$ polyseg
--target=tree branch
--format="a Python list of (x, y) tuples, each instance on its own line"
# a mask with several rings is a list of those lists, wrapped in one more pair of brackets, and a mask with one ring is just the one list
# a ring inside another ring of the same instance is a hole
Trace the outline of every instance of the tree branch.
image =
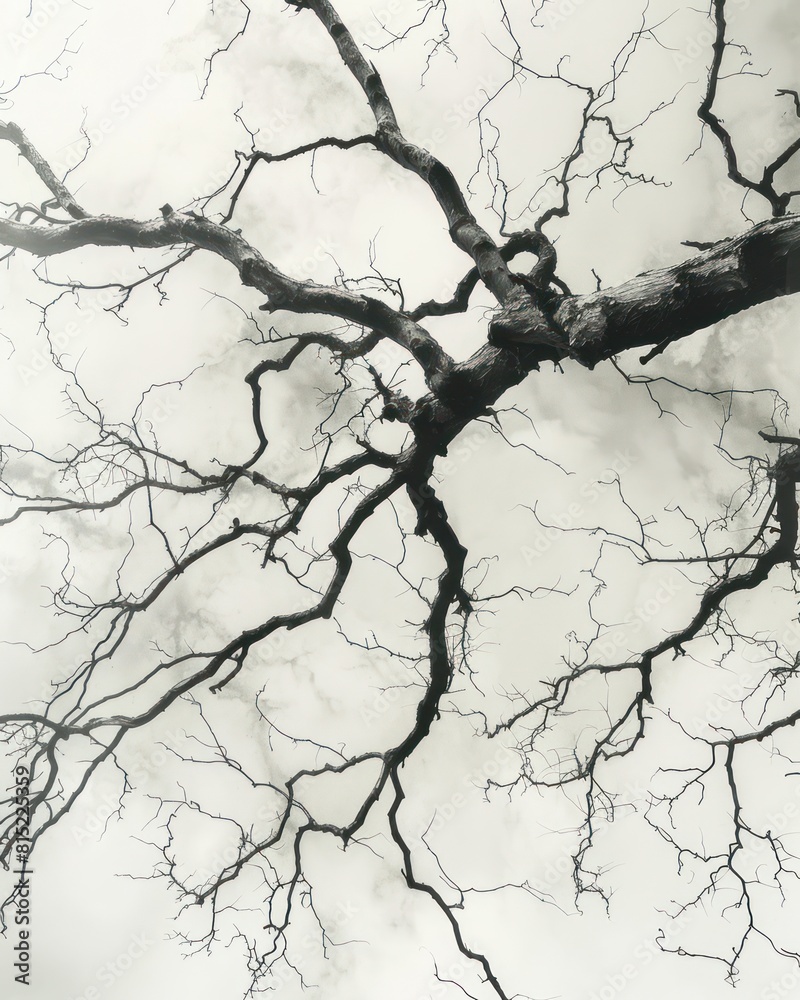
[(565, 299), (555, 312), (555, 321), (568, 337), (570, 355), (588, 367), (628, 349), (672, 342), (689, 336), (745, 309), (800, 290), (800, 216), (763, 222), (744, 233), (682, 263), (642, 274), (618, 286), (589, 294)]
[(408, 141), (401, 131), (393, 108), (379, 73), (373, 64), (367, 62), (349, 31), (332, 5), (326, 0), (309, 0), (305, 5), (315, 13), (333, 39), (345, 64), (364, 92), (376, 121), (378, 146), (400, 166), (418, 175), (429, 187), (445, 215), (452, 240), (474, 260), (483, 281), (501, 303), (507, 302), (515, 287), (507, 266), (495, 242), (476, 221), (452, 172), (439, 160), (424, 148)]
[(263, 308), (269, 311), (282, 309), (297, 313), (325, 313), (380, 331), (406, 349), (419, 362), (429, 383), (450, 369), (452, 361), (427, 331), (409, 317), (377, 299), (338, 288), (294, 279), (284, 274), (268, 261), (239, 234), (211, 221), (173, 212), (162, 219), (140, 222), (119, 217), (101, 216), (49, 227), (28, 225), (10, 220), (0, 220), (0, 243), (26, 250), (40, 256), (50, 256), (88, 245), (157, 248), (187, 243), (215, 253), (230, 262), (238, 271), (244, 284), (256, 288), (268, 296), (269, 302)]

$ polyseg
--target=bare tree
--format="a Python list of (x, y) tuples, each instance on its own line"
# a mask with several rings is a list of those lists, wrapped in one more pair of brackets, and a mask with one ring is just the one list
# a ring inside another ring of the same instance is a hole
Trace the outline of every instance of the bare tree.
[[(472, 840), (473, 870), (439, 823), (463, 805), (461, 746), (475, 746), (469, 778), (495, 810), (558, 827), (575, 907), (611, 904), (615, 860), (631, 846), (678, 868), (681, 896), (649, 898), (679, 930), (656, 938), (661, 950), (713, 960), (735, 984), (749, 952), (800, 966), (790, 913), (797, 902), (796, 751), (798, 636), (796, 600), (800, 442), (788, 414), (797, 375), (787, 321), (800, 281), (800, 222), (795, 214), (800, 102), (782, 45), (798, 15), (787, 3), (621, 4), (611, 24), (601, 4), (500, 2), (473, 19), (440, 1), (338, 12), (327, 0), (248, 6), (241, 1), (205, 12), (198, 113), (195, 148), (134, 156), (111, 177), (104, 166), (116, 120), (86, 121), (70, 162), (29, 111), (2, 123), (7, 364), (19, 391), (4, 401), (2, 529), (11, 561), (40, 546), (36, 572), (50, 599), (27, 628), (8, 622), (14, 699), (0, 719), (10, 765), (24, 781), (29, 815), (12, 792), (3, 806), (2, 859), (11, 868), (37, 854), (99, 780), (115, 782), (117, 810), (153, 806), (141, 829), (180, 908), (179, 932), (190, 949), (234, 942), (245, 953), (250, 994), (284, 983), (286, 968), (305, 986), (304, 940), (312, 923), (321, 949), (340, 941), (326, 888), (336, 844), (351, 875), (403, 879), (406, 901), (449, 931), (430, 961), (442, 996), (542, 996), (551, 986), (520, 969), (486, 929), (492, 907), (570, 907), (562, 885), (539, 875), (534, 827), (526, 838), (531, 857), (485, 868)], [(94, 14), (73, 34), (50, 22), (63, 47), (5, 84), (4, 101), (25, 111), (81, 65)], [(288, 38), (308, 60), (292, 79), (296, 99), (335, 115), (324, 135), (257, 95), (261, 57), (271, 67)], [(491, 57), (494, 75), (452, 106), (437, 92)], [(144, 177), (165, 204), (132, 218), (117, 211)], [(247, 90), (221, 139), (203, 131), (246, 77)], [(153, 69), (119, 106), (120, 122), (162, 84)], [(211, 356), (190, 339), (203, 308), (212, 309)], [(415, 115), (438, 99), (441, 126), (425, 137)], [(151, 5), (166, 25), (186, 29), (177, 5)], [(142, 746), (161, 747), (168, 766), (140, 767)], [(361, 240), (361, 211), (371, 220), (373, 239)], [(325, 197), (337, 184), (336, 217)]]

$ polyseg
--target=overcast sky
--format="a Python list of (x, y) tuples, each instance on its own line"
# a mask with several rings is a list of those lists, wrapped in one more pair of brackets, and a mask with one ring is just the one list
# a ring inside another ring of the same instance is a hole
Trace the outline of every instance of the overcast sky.
[[(702, 641), (657, 677), (653, 729), (637, 758), (607, 775), (621, 805), (588, 860), (612, 898), (609, 913), (596, 894), (575, 903), (569, 865), (584, 792), (483, 792), (486, 781), (509, 782), (520, 772), (515, 736), (476, 740), (475, 729), (508, 716), (515, 692), (534, 696), (603, 624), (595, 652), (614, 663), (684, 624), (695, 608), (702, 575), (638, 565), (628, 546), (603, 546), (597, 525), (627, 537), (651, 517), (657, 555), (695, 552), (694, 527), (716, 517), (748, 475), (715, 447), (721, 438), (730, 455), (769, 454), (756, 434), (775, 418), (774, 393), (710, 397), (686, 392), (673, 382), (716, 392), (776, 388), (787, 403), (780, 426), (797, 432), (799, 305), (780, 299), (675, 345), (645, 370), (670, 382), (630, 386), (612, 365), (535, 373), (501, 401), (505, 441), (488, 421), (472, 425), (437, 467), (438, 489), (468, 554), (468, 584), (488, 596), (518, 585), (560, 592), (487, 604), (472, 629), (471, 674), (460, 672), (442, 717), (402, 772), (407, 798), (400, 811), (423, 876), (472, 888), (460, 917), (468, 945), (487, 954), (510, 994), (578, 1000), (731, 996), (722, 964), (662, 954), (657, 946), (731, 950), (720, 903), (675, 921), (670, 916), (694, 891), (673, 850), (642, 818), (655, 770), (694, 766), (692, 741), (665, 722), (668, 709), (694, 735), (753, 722), (730, 703), (767, 668), (743, 643), (717, 668), (714, 644)], [(413, 723), (423, 680), (402, 661), (346, 643), (377, 641), (410, 657), (419, 652), (425, 606), (390, 566), (404, 555), (398, 523), (414, 529), (410, 502), (400, 496), (357, 535), (355, 567), (335, 619), (276, 637), (219, 696), (177, 705), (168, 717), (128, 738), (121, 756), (135, 787), (116, 816), (122, 779), (112, 768), (101, 770), (72, 811), (41, 843), (33, 875), (32, 986), (13, 983), (14, 928), (3, 946), (3, 995), (118, 1000), (176, 994), (201, 1000), (239, 997), (250, 979), (236, 934), (263, 928), (264, 887), (252, 873), (236, 883), (210, 953), (174, 938), (204, 934), (206, 913), (187, 911), (153, 870), (168, 836), (181, 848), (181, 873), (215, 871), (236, 839), (235, 828), (212, 814), (267, 830), (279, 802), (218, 766), (180, 768), (179, 756), (206, 757), (207, 721), (242, 765), (276, 781), (326, 758), (268, 728), (357, 752), (394, 746)], [(237, 149), (281, 152), (324, 135), (350, 137), (373, 129), (366, 101), (313, 16), (272, 1), (254, 4), (247, 32), (207, 63), (242, 27), (244, 8), (232, 0), (94, 0), (7, 0), (0, 11), (3, 89), (14, 87), (0, 118), (18, 122), (89, 212), (153, 220), (162, 204), (194, 209), (232, 174)], [(264, 355), (246, 315), (264, 300), (218, 258), (197, 253), (156, 288), (144, 284), (117, 317), (105, 292), (64, 297), (48, 311), (47, 325), (63, 371), (53, 364), (40, 309), (60, 292), (32, 275), (33, 258), (18, 252), (0, 274), (0, 440), (54, 455), (88, 437), (68, 403), (78, 381), (109, 422), (128, 421), (146, 392), (143, 414), (161, 449), (203, 468), (246, 459), (254, 448), (245, 375)], [(388, 44), (426, 10), (414, 0), (346, 0), (336, 8), (380, 69), (405, 133), (451, 165), (482, 225), (499, 236), (498, 170), (506, 188), (509, 231), (532, 225), (553, 187), (542, 187), (576, 140), (579, 96), (558, 80), (510, 79), (507, 56), (519, 42), (525, 65), (551, 77), (561, 56), (563, 75), (597, 88), (642, 16), (643, 0), (486, 0), (449, 4), (444, 38), (439, 7), (401, 43)], [(620, 134), (661, 108), (637, 133), (629, 171), (651, 180), (628, 187), (611, 173), (576, 184), (571, 217), (547, 229), (559, 252), (559, 274), (577, 293), (691, 256), (683, 240), (710, 241), (742, 231), (768, 212), (727, 182), (721, 153), (696, 120), (713, 36), (701, 4), (650, 0), (646, 35), (618, 87), (613, 113)], [(379, 272), (402, 283), (406, 305), (448, 296), (467, 269), (426, 186), (365, 147), (277, 164), (259, 166), (231, 224), (285, 273), (322, 282)], [(386, 823), (387, 798), (349, 849), (320, 836), (307, 847), (305, 869), (331, 940), (326, 961), (311, 912), (300, 911), (290, 956), (319, 997), (451, 998), (464, 992), (435, 982), (433, 969), (483, 999), (477, 968), (459, 956), (441, 912), (406, 888)], [(49, 602), (65, 571), (91, 597), (106, 595), (136, 533), (127, 579), (145, 586), (163, 558), (138, 506), (81, 519), (28, 519), (0, 531), (4, 712), (37, 703), (86, 653), (82, 634), (32, 656), (70, 627)], [(297, 608), (305, 595), (243, 548), (186, 579), (140, 621), (107, 683), (152, 667), (159, 649), (209, 648), (274, 613)], [(795, 88), (800, 17), (790, 0), (729, 0), (731, 36), (750, 46), (753, 74), (725, 81), (719, 104), (753, 173), (798, 131), (791, 100), (775, 101), (776, 88)], [(325, 355), (266, 379), (267, 474), (303, 483), (317, 466), (313, 433), (337, 380)], [(91, 249), (51, 259), (38, 275), (90, 285), (129, 280), (175, 254)], [(757, 814), (778, 829), (796, 824), (800, 779), (756, 752), (742, 772)], [(748, 997), (800, 996), (800, 970), (756, 940), (740, 961), (741, 985)], [(542, 775), (625, 694), (612, 686), (586, 689), (586, 714), (569, 721), (530, 762)], [(455, 358), (468, 357), (485, 339), (490, 297), (476, 290), (468, 314), (431, 322), (428, 328)], [(684, 819), (687, 842), (723, 845), (731, 833), (724, 790), (715, 786)], [(736, 605), (744, 628), (780, 635), (797, 608), (785, 586)], [(343, 823), (375, 773), (365, 771), (347, 782), (321, 782), (306, 795), (319, 815)], [(46, 194), (9, 143), (0, 145), (2, 200), (40, 204)], [(780, 908), (774, 886), (757, 897), (779, 946), (796, 950), (797, 898)], [(409, 581), (434, 577), (442, 570), (429, 545), (411, 537), (402, 567)], [(205, 511), (191, 501), (162, 508), (167, 531), (200, 525)], [(184, 794), (210, 817), (180, 817), (168, 831), (157, 802)], [(307, 544), (323, 544), (337, 518), (336, 500), (314, 515)], [(268, 515), (263, 502), (241, 490), (222, 517)], [(610, 145), (599, 129), (587, 135), (586, 173), (605, 160)], [(32, 489), (59, 488), (31, 461), (19, 473)], [(286, 333), (323, 327), (280, 314), (265, 320)], [(287, 999), (304, 994), (296, 976), (286, 971), (275, 982)], [(758, 512), (745, 505), (733, 528), (745, 537)], [(375, 362), (391, 372), (404, 358), (387, 350)], [(384, 428), (384, 447), (399, 445), (397, 427)], [(623, 371), (642, 374), (637, 357), (622, 357)], [(424, 387), (406, 368), (409, 395)]]

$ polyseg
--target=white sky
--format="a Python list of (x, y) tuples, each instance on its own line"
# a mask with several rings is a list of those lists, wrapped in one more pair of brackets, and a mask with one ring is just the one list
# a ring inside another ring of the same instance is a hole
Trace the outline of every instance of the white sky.
[[(698, 592), (685, 578), (656, 614), (639, 613), (673, 571), (639, 567), (625, 551), (607, 549), (591, 577), (599, 536), (549, 533), (537, 525), (531, 506), (544, 522), (631, 533), (634, 519), (603, 480), (620, 471), (626, 499), (663, 542), (691, 548), (692, 531), (674, 507), (700, 522), (714, 516), (746, 478), (715, 450), (721, 405), (664, 385), (656, 391), (669, 417), (607, 364), (592, 372), (569, 365), (532, 376), (498, 405), (526, 411), (505, 416), (506, 437), (560, 464), (570, 476), (523, 447), (510, 448), (485, 424), (472, 426), (441, 464), (439, 490), (485, 594), (554, 585), (572, 595), (495, 604), (475, 632), (472, 682), (460, 676), (448, 704), (496, 719), (508, 713), (507, 691), (535, 692), (592, 631), (585, 603), (602, 578), (593, 613), (623, 637), (613, 656), (629, 656), (685, 622)], [(89, 212), (151, 219), (165, 201), (180, 209), (215, 188), (250, 141), (237, 113), (263, 149), (276, 153), (323, 135), (348, 136), (371, 130), (367, 104), (311, 13), (292, 14), (276, 2), (254, 3), (249, 33), (218, 57), (202, 101), (206, 56), (238, 30), (242, 9), (237, 3), (95, 0), (94, 7), (65, 0), (8, 0), (0, 13), (0, 45), (6, 85), (45, 66), (72, 39), (52, 74), (25, 78), (1, 117), (18, 123), (67, 180)], [(689, 898), (693, 886), (676, 875), (675, 855), (630, 806), (600, 834), (593, 858), (613, 896), (610, 914), (590, 895), (576, 914), (566, 862), (573, 845), (579, 795), (482, 795), (485, 780), (510, 781), (519, 765), (509, 740), (478, 741), (470, 719), (446, 712), (402, 773), (407, 796), (400, 813), (412, 840), (433, 822), (429, 838), (449, 877), (476, 890), (512, 882), (551, 892), (558, 906), (547, 906), (522, 889), (472, 893), (461, 917), (469, 945), (488, 954), (508, 992), (540, 997), (729, 997), (721, 965), (660, 954), (652, 944), (661, 928), (672, 946), (730, 947), (720, 915), (671, 924), (672, 901)], [(176, 795), (174, 752), (190, 754), (203, 730), (196, 707), (186, 705), (126, 742), (124, 761), (137, 775), (122, 818), (98, 833), (119, 790), (119, 776), (103, 770), (70, 816), (43, 843), (35, 866), (32, 987), (13, 984), (11, 938), (3, 947), (2, 996), (119, 1000), (178, 993), (199, 999), (241, 996), (248, 978), (237, 942), (193, 955), (169, 936), (203, 927), (203, 912), (175, 920), (177, 902), (151, 874), (164, 832), (151, 797)], [(166, 301), (149, 285), (135, 292), (120, 324), (97, 297), (65, 298), (48, 315), (54, 344), (111, 421), (128, 419), (144, 391), (203, 366), (189, 381), (152, 392), (147, 412), (163, 449), (205, 466), (213, 456), (234, 462), (252, 452), (245, 374), (264, 353), (237, 339), (252, 332), (243, 316), (262, 301), (216, 258), (197, 255), (165, 281)], [(712, 240), (746, 229), (738, 191), (727, 184), (719, 150), (708, 138), (698, 153), (697, 107), (710, 37), (707, 21), (693, 4), (652, 0), (649, 24), (675, 13), (634, 59), (619, 89), (615, 122), (629, 128), (660, 102), (674, 100), (639, 133), (630, 168), (664, 183), (575, 193), (573, 216), (547, 230), (558, 241), (559, 273), (576, 292), (594, 289), (593, 267), (607, 285), (691, 254), (681, 240)], [(320, 152), (311, 177), (308, 160), (259, 167), (232, 223), (284, 272), (324, 282), (369, 272), (371, 240), (382, 273), (402, 280), (407, 303), (448, 296), (467, 267), (425, 187), (365, 149)], [(380, 691), (409, 677), (402, 664), (346, 645), (333, 620), (282, 637), (215, 699), (204, 693), (204, 708), (232, 754), (260, 773), (280, 777), (316, 759), (309, 749), (267, 733), (253, 700), (284, 730), (357, 751), (392, 746), (412, 724), (421, 686)], [(455, 948), (441, 913), (405, 888), (385, 824), (386, 799), (365, 828), (371, 850), (318, 838), (306, 853), (307, 874), (333, 940), (348, 941), (325, 961), (301, 916), (291, 954), (324, 998), (463, 997), (432, 980), (433, 962), (477, 997), (490, 996)], [(498, 224), (480, 150), (476, 109), (508, 76), (499, 3), (451, 2), (449, 45), (425, 67), (427, 28), (374, 55), (408, 138), (427, 143), (470, 188), (472, 209), (493, 234)], [(71, 525), (66, 519), (16, 524), (0, 533), (4, 711), (41, 697), (50, 676), (63, 676), (82, 651), (80, 637), (35, 658), (21, 643), (43, 645), (62, 633), (42, 586), (58, 586), (67, 550), (42, 532), (69, 534), (77, 582), (97, 594), (110, 584), (128, 544), (126, 510)], [(39, 320), (54, 291), (31, 276), (31, 258), (19, 253), (0, 277), (2, 440), (55, 452), (87, 433), (67, 409)], [(153, 660), (152, 641), (205, 648), (301, 599), (243, 550), (186, 579), (134, 629), (116, 676)], [(790, 404), (789, 428), (797, 429), (797, 303), (786, 299), (732, 319), (668, 351), (645, 370), (625, 356), (622, 367), (713, 390), (777, 387)], [(794, 87), (799, 18), (790, 0), (730, 1), (730, 30), (750, 46), (756, 75), (724, 83), (720, 106), (754, 165), (796, 133), (790, 100), (774, 101), (777, 87)], [(525, 205), (574, 140), (578, 104), (563, 86), (512, 82), (484, 114), (484, 142), (494, 141), (516, 229), (534, 222)], [(530, 3), (504, 1), (527, 61), (546, 74), (569, 52), (563, 71), (583, 83), (601, 84), (615, 52), (640, 21), (642, 0), (551, 0), (532, 26)], [(422, 606), (375, 556), (399, 559), (400, 543), (393, 512), (386, 509), (356, 536), (357, 563), (336, 620), (349, 636), (414, 652)], [(327, 361), (307, 359), (285, 376), (267, 378), (267, 427), (277, 455), (263, 470), (301, 482), (314, 465), (309, 438), (319, 418), (317, 387), (336, 386)], [(734, 651), (724, 673), (709, 666), (716, 651), (698, 641), (685, 659), (656, 672), (656, 696), (698, 733), (719, 718), (742, 720), (727, 704), (726, 684), (759, 674), (744, 648)], [(275, 802), (222, 772), (189, 767), (183, 787), (207, 809), (267, 828)], [(656, 767), (687, 767), (692, 748), (657, 718), (639, 757), (607, 775), (625, 802), (639, 800)], [(756, 753), (742, 773), (757, 814), (795, 825), (799, 781)], [(114, 281), (167, 255), (87, 250), (47, 262), (51, 280)], [(378, 45), (419, 17), (412, 0), (350, 0), (336, 8), (359, 40)], [(800, 972), (756, 942), (739, 963), (746, 996), (800, 996)], [(756, 434), (772, 420), (772, 397), (740, 396), (724, 437), (732, 454), (766, 453)], [(428, 325), (451, 355), (466, 358), (485, 338), (488, 297), (476, 291), (470, 313)], [(200, 820), (177, 833), (187, 870), (213, 869), (230, 843), (232, 827)], [(223, 941), (264, 924), (262, 887), (244, 876), (229, 898), (242, 912), (223, 919)], [(791, 595), (775, 592), (736, 606), (748, 627), (778, 631), (796, 611)], [(706, 807), (686, 814), (686, 838), (723, 844), (728, 831), (721, 789), (710, 789)], [(31, 169), (0, 145), (1, 196), (11, 202), (44, 199)], [(335, 822), (365, 787), (354, 781), (310, 789), (308, 801)], [(796, 950), (797, 900), (778, 910), (774, 889), (758, 896), (777, 941)], [(587, 691), (590, 713), (556, 731), (551, 752), (600, 719), (602, 691)], [(161, 554), (145, 532), (128, 578), (145, 584)], [(426, 545), (411, 539), (406, 570), (416, 575), (440, 572)], [(192, 503), (163, 510), (170, 531), (202, 516)], [(332, 503), (313, 522), (318, 541), (337, 516)], [(313, 329), (314, 321), (274, 317), (279, 330)], [(436, 867), (418, 844), (419, 872), (436, 880)], [(280, 996), (301, 996), (297, 979), (287, 975)], [(81, 128), (94, 140), (81, 164)], [(397, 517), (409, 524), (409, 503), (398, 498)], [(746, 203), (750, 219), (764, 218), (764, 205)], [(607, 148), (597, 137), (586, 165)], [(240, 511), (260, 503), (241, 493)]]

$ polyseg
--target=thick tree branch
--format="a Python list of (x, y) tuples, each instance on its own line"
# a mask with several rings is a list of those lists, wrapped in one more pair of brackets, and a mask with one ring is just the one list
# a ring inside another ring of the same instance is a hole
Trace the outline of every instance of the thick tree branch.
[(316, 14), (334, 41), (343, 60), (365, 94), (376, 121), (378, 146), (398, 164), (422, 178), (429, 187), (445, 215), (452, 240), (473, 259), (483, 281), (501, 303), (508, 301), (515, 287), (507, 266), (495, 242), (475, 219), (453, 174), (443, 163), (424, 148), (408, 141), (401, 131), (393, 107), (377, 69), (365, 59), (350, 32), (328, 0), (309, 0), (305, 5)]
[(746, 232), (680, 264), (642, 274), (618, 286), (586, 295), (566, 298), (555, 311), (555, 322), (568, 338), (570, 355), (588, 367), (628, 349), (667, 343), (681, 339), (737, 313), (775, 298), (800, 291), (800, 217), (792, 216), (785, 219), (764, 222)]
[(41, 155), (19, 126), (12, 122), (4, 123), (0, 122), (0, 138), (11, 142), (18, 148), (21, 154), (32, 166), (42, 181), (54, 197), (57, 203), (75, 219), (82, 219), (87, 217), (88, 213), (79, 205), (74, 197), (61, 181), (57, 178), (49, 164)]
[(405, 348), (420, 364), (429, 382), (449, 370), (453, 362), (427, 331), (409, 317), (377, 299), (338, 288), (294, 279), (284, 274), (266, 259), (239, 234), (211, 221), (173, 212), (162, 219), (143, 222), (117, 217), (103, 216), (76, 221), (59, 226), (32, 226), (9, 220), (0, 220), (0, 243), (26, 250), (39, 256), (55, 255), (88, 245), (157, 248), (187, 243), (214, 253), (229, 261), (238, 270), (243, 284), (257, 288), (267, 296), (270, 302), (264, 308), (270, 311), (282, 309), (297, 313), (322, 313), (339, 317), (381, 332)]

